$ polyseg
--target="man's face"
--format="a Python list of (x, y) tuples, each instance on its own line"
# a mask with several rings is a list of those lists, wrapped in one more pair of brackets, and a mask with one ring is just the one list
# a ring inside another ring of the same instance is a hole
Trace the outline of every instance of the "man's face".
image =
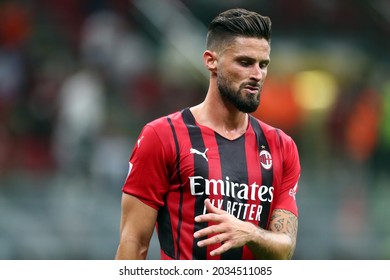
[(237, 37), (231, 45), (226, 48), (218, 55), (217, 78), (217, 83), (218, 89), (223, 100), (232, 105), (242, 112), (249, 113), (254, 112), (260, 104), (260, 93), (267, 74), (267, 69), (270, 59), (270, 45), (265, 39)]

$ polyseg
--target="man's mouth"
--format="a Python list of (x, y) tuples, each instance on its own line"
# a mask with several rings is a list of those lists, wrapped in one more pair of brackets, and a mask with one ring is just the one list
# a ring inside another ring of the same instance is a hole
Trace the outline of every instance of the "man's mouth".
[(259, 92), (260, 88), (261, 87), (256, 86), (252, 86), (248, 85), (243, 88), (249, 92), (249, 93), (256, 94)]

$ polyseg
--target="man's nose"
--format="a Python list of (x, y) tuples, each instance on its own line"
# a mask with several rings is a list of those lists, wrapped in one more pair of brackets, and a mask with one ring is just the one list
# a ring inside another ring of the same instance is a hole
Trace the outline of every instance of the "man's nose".
[(254, 65), (253, 70), (252, 68), (251, 79), (258, 81), (260, 81), (264, 78), (265, 72), (263, 69), (261, 69), (259, 65)]

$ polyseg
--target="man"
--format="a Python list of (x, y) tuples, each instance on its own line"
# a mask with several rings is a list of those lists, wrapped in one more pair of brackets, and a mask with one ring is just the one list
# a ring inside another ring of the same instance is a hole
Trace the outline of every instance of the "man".
[(146, 259), (149, 244), (155, 225), (158, 233), (162, 259), (291, 259), (295, 248), (298, 224), (298, 213), (296, 195), (300, 171), (299, 157), (294, 141), (283, 132), (264, 123), (249, 114), (257, 109), (260, 101), (260, 94), (270, 60), (270, 46), (271, 22), (269, 18), (243, 9), (233, 9), (221, 13), (210, 23), (207, 39), (207, 49), (203, 55), (204, 63), (210, 73), (209, 89), (202, 103), (151, 122), (144, 127), (131, 155), (129, 173), (123, 188), (120, 242), (115, 259)]

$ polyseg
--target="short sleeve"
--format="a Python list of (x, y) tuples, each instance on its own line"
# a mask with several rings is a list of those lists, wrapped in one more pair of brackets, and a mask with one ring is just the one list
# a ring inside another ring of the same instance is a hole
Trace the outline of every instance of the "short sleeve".
[(169, 175), (165, 153), (161, 140), (153, 126), (146, 125), (141, 132), (130, 157), (129, 164), (129, 171), (123, 187), (123, 192), (133, 195), (148, 205), (156, 209), (160, 208), (164, 204), (163, 200), (164, 196), (169, 188)]
[(280, 192), (275, 207), (277, 209), (285, 209), (293, 213), (298, 217), (298, 209), (296, 200), (297, 196), (299, 179), (300, 177), (301, 169), (298, 151), (297, 147), (295, 143), (292, 138), (283, 133), (282, 132), (281, 139), (281, 148), (283, 163), (283, 168), (281, 186)]

